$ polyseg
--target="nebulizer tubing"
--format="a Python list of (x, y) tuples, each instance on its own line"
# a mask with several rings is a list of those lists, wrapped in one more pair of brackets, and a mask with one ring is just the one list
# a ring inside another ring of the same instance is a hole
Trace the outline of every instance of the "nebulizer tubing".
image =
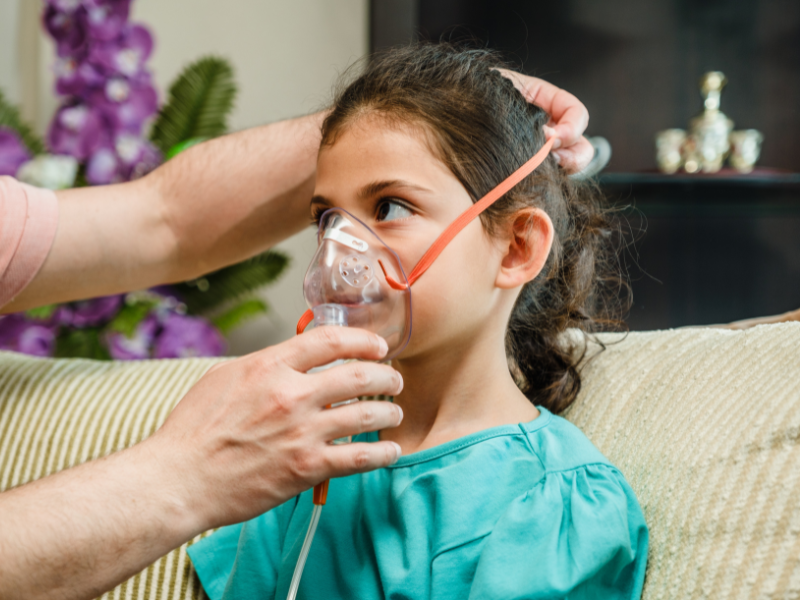
[[(304, 569), (318, 525), (323, 507), (327, 498), (328, 480), (314, 487), (313, 506), (311, 519), (295, 568), (286, 600), (295, 600)], [(335, 304), (325, 304), (317, 307), (312, 311), (314, 326), (347, 326), (347, 307)], [(324, 371), (343, 362), (341, 359), (326, 365), (312, 369), (309, 373)], [(350, 443), (351, 437), (334, 439), (332, 444), (339, 444)], [(341, 406), (357, 400), (353, 399), (333, 404), (329, 407)], [(298, 333), (303, 333), (299, 329), (298, 324)], [(303, 325), (304, 330), (308, 322)]]
[[(447, 227), (422, 257), (406, 279), (398, 260), (400, 280), (391, 276), (381, 258), (376, 260), (382, 271), (386, 282), (391, 289), (408, 294), (411, 286), (431, 265), (452, 239), (467, 225), (487, 208), (507, 193), (540, 165), (548, 155), (556, 138), (550, 138), (536, 154), (502, 182), (474, 204)], [(329, 481), (325, 481), (314, 487), (312, 517), (301, 549), (286, 600), (295, 600), (304, 569), (319, 522), (323, 505), (326, 503)], [(297, 334), (301, 334), (313, 319), (315, 326), (327, 325), (348, 326), (348, 307), (333, 303), (322, 303), (304, 313), (297, 325)], [(320, 237), (320, 241), (329, 240), (363, 253), (370, 245), (358, 238), (340, 231), (330, 230)], [(365, 227), (379, 241), (378, 237), (364, 224), (341, 209), (330, 209), (326, 212), (340, 211)], [(342, 363), (342, 361), (335, 362), (313, 370), (320, 371)], [(334, 443), (349, 443), (349, 439), (334, 440)], [(404, 347), (410, 335), (410, 326), (405, 337)], [(344, 276), (345, 281), (352, 286), (355, 283)], [(392, 256), (397, 260), (397, 255), (386, 246)], [(349, 403), (345, 401), (332, 406)], [(410, 313), (410, 296), (408, 308)], [(348, 272), (341, 272), (346, 276)]]

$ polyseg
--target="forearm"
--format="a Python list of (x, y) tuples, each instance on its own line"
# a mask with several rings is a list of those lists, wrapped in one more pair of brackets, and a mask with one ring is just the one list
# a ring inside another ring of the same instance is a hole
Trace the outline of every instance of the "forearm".
[(201, 532), (202, 528), (181, 499), (180, 479), (168, 474), (164, 465), (172, 457), (155, 455), (146, 442), (130, 449), (0, 494), (0, 599), (62, 598), (67, 599), (94, 598), (136, 573), (163, 555)]
[(60, 222), (52, 249), (37, 276), (3, 312), (12, 312), (44, 304), (124, 292), (189, 279), (253, 255), (300, 231), (308, 222), (308, 202), (312, 193), (322, 117), (321, 113), (223, 136), (187, 150), (141, 180), (117, 185), (59, 191)]
[(750, 328), (758, 325), (773, 324), (795, 321), (800, 321), (800, 309), (777, 315), (764, 317), (760, 317), (733, 322), (728, 324), (716, 325), (714, 327), (724, 328), (737, 330)]
[(244, 259), (268, 248), (298, 232), (309, 224), (309, 203), (313, 190), (323, 113), (243, 131), (191, 148), (153, 174), (161, 197), (166, 199), (166, 219), (176, 242), (172, 279), (187, 279)]

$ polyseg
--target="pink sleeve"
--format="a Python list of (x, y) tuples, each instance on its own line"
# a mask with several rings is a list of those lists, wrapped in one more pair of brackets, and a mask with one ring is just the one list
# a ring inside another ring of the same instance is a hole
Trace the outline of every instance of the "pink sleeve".
[(58, 203), (55, 195), (52, 191), (33, 187), (19, 182), (9, 176), (0, 176), (0, 308), (14, 299), (35, 276), (44, 262), (54, 241), (58, 222)]

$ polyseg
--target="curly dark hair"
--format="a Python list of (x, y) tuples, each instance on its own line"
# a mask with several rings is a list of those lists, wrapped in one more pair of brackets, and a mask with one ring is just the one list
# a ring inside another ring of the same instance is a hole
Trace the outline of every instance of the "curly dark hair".
[[(582, 384), (578, 366), (585, 354), (587, 333), (621, 325), (615, 316), (622, 307), (619, 290), (626, 286), (619, 270), (614, 233), (618, 228), (608, 211), (602, 209), (596, 185), (571, 181), (551, 156), (531, 174), (481, 215), (482, 225), (493, 234), (523, 209), (536, 206), (549, 214), (556, 232), (553, 247), (542, 273), (523, 287), (508, 322), (506, 344), (510, 368), (521, 390), (533, 402), (559, 414), (576, 398)], [(497, 69), (508, 67), (496, 52), (446, 43), (418, 43), (381, 52), (373, 57), (357, 77), (337, 94), (333, 107), (323, 124), (323, 144), (333, 144), (338, 134), (362, 115), (374, 113), (414, 126), (421, 126), (432, 138), (438, 154), (476, 202), (536, 153), (546, 141), (543, 129), (549, 115), (527, 101)], [(584, 332), (583, 336), (563, 335), (570, 327)]]

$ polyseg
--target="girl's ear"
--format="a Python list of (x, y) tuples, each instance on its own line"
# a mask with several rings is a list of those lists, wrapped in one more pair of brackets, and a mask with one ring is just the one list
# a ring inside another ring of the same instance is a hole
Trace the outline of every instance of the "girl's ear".
[(516, 214), (507, 233), (502, 242), (505, 253), (495, 283), (498, 288), (505, 289), (512, 289), (520, 286), (534, 279), (543, 269), (552, 247), (554, 232), (553, 224), (548, 214), (541, 209), (529, 208)]

